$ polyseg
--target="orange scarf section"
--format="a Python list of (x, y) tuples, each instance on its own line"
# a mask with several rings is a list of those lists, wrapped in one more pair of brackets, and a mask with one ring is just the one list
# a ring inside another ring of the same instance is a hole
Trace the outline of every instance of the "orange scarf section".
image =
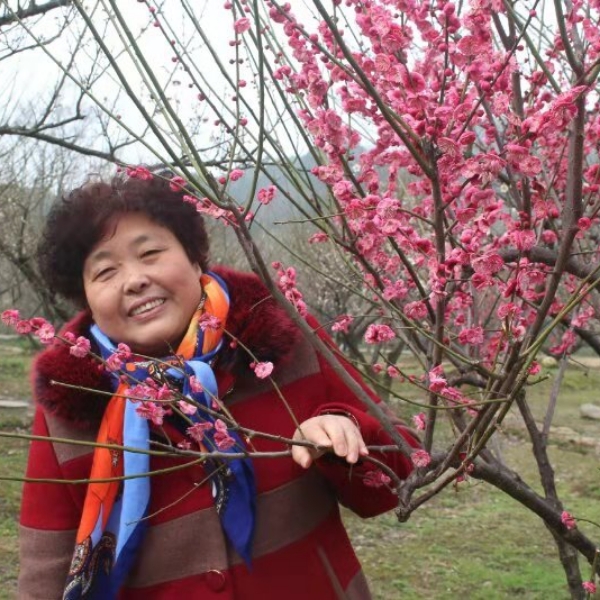
[[(122, 451), (99, 447), (96, 447), (82, 517), (77, 536), (77, 544), (82, 543), (95, 529), (99, 515), (102, 514), (101, 528), (104, 530), (119, 489), (119, 481), (101, 481), (111, 478), (123, 477), (123, 462)], [(124, 383), (120, 383), (104, 414), (100, 427), (97, 439), (98, 444), (109, 444), (122, 445), (123, 434), (124, 412), (120, 403), (125, 399), (116, 396), (124, 394), (128, 386)]]

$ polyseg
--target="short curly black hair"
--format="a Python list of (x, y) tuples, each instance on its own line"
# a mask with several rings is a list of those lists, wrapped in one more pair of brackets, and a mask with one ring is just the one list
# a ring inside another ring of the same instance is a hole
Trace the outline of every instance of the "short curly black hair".
[(183, 197), (186, 192), (177, 186), (171, 187), (169, 181), (174, 174), (166, 170), (147, 178), (133, 177), (120, 173), (107, 182), (97, 180), (91, 181), (60, 198), (50, 210), (37, 250), (37, 257), (40, 273), (50, 292), (58, 294), (82, 307), (87, 305), (83, 283), (83, 269), (86, 258), (104, 234), (111, 219), (120, 214), (135, 212), (143, 213), (156, 223), (170, 230), (181, 244), (190, 260), (198, 263), (203, 271), (209, 270), (209, 243), (203, 220), (193, 204), (184, 201)]

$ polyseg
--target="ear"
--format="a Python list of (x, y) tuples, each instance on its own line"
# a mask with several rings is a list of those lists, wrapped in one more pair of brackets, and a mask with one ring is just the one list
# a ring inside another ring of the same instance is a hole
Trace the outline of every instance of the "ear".
[(193, 262), (192, 265), (194, 269), (199, 279), (203, 272), (198, 262)]

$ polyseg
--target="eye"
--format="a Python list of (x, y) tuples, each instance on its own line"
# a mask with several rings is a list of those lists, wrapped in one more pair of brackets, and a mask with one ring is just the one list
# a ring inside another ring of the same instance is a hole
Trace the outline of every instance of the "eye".
[(141, 253), (141, 257), (144, 258), (151, 257), (162, 252), (162, 249), (156, 248), (152, 248), (147, 250), (146, 250)]
[(95, 281), (103, 281), (109, 278), (115, 272), (115, 268), (113, 267), (106, 267), (97, 272), (93, 279)]

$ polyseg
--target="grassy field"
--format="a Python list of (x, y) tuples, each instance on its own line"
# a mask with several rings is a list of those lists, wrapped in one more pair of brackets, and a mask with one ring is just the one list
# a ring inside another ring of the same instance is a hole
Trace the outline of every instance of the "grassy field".
[[(470, 481), (446, 491), (416, 512), (407, 524), (399, 524), (392, 514), (365, 521), (346, 513), (345, 519), (377, 600), (448, 599), (489, 600), (509, 598), (560, 600), (568, 598), (563, 574), (552, 539), (540, 520), (512, 500), (485, 483)], [(559, 442), (551, 446), (550, 452), (556, 472), (559, 489), (567, 509), (577, 516), (600, 523), (600, 475), (598, 460), (600, 449), (600, 422), (579, 419), (579, 404), (600, 400), (600, 361), (588, 361), (586, 366), (571, 366), (566, 373), (554, 424), (568, 429)], [(0, 482), (0, 599), (15, 599), (17, 564), (17, 521), (21, 484)], [(4, 343), (0, 343), (0, 398), (26, 398), (28, 394), (27, 370), (31, 357), (26, 346)], [(528, 444), (516, 419), (512, 419), (496, 442), (506, 462), (521, 473), (525, 480), (537, 487), (536, 470)], [(25, 442), (0, 438), (0, 476), (23, 473), (27, 450)], [(548, 379), (529, 389), (528, 394), (538, 417), (542, 415), (556, 371), (547, 370)], [(26, 411), (0, 408), (0, 431), (25, 431), (27, 423)], [(593, 539), (600, 541), (600, 529), (582, 523), (581, 528)], [(586, 446), (577, 441), (581, 435), (588, 441)], [(588, 444), (593, 437), (598, 439), (598, 446)]]

